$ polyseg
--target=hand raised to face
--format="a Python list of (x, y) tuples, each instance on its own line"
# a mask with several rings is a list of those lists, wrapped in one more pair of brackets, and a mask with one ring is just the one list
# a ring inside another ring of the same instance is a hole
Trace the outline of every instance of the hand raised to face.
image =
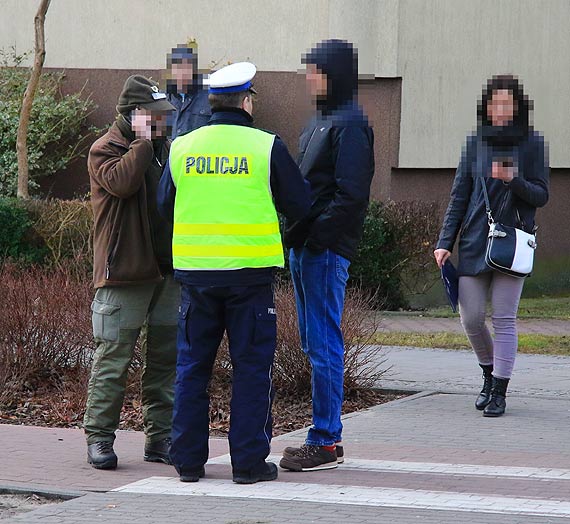
[(506, 165), (503, 162), (493, 161), (492, 166), (492, 172), (491, 174), (492, 178), (498, 179), (508, 183), (512, 181), (515, 175), (515, 169), (514, 165)]
[(137, 138), (150, 140), (158, 138), (166, 138), (168, 134), (167, 129), (167, 114), (163, 112), (153, 112), (146, 110), (143, 108), (139, 108), (133, 111), (131, 119), (131, 128)]

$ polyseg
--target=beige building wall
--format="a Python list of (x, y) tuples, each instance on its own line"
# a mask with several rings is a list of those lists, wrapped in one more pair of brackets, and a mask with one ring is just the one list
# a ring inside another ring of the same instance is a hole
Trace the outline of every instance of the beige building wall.
[[(224, 64), (228, 61), (252, 60), (262, 71), (295, 71), (301, 66), (300, 56), (313, 43), (329, 37), (348, 38), (362, 49), (361, 73), (395, 76), (397, 67), (397, 14), (398, 0), (249, 0), (245, 3), (236, 1), (188, 0), (58, 0), (51, 3), (46, 22), (47, 48), (46, 67), (120, 69), (157, 69), (164, 66), (165, 54), (174, 44), (196, 37), (200, 47), (200, 67), (207, 67), (214, 63)], [(3, 15), (0, 21), (0, 48), (15, 44), (22, 50), (29, 49), (33, 42), (33, 19), (38, 2), (34, 0), (0, 0)], [(378, 16), (389, 22), (390, 30), (378, 31)]]
[(401, 118), (400, 167), (444, 168), (456, 166), (466, 134), (476, 124), (476, 103), (486, 79), (494, 74), (509, 73), (516, 74), (523, 80), (526, 91), (535, 102), (535, 127), (545, 134), (550, 144), (551, 167), (570, 167), (570, 62), (568, 56), (570, 49), (570, 0), (400, 0), (398, 52), (398, 75), (402, 77), (402, 109)]
[[(527, 91), (535, 101), (535, 125), (549, 138), (552, 167), (570, 167), (570, 105), (569, 101), (570, 67), (567, 54), (570, 47), (570, 0), (287, 0), (250, 0), (246, 2), (199, 0), (57, 0), (52, 3), (47, 19), (47, 67), (152, 70), (163, 68), (166, 53), (173, 44), (194, 36), (200, 45), (200, 67), (251, 59), (261, 71), (296, 71), (300, 66), (300, 56), (310, 44), (322, 39), (334, 37), (351, 39), (360, 50), (360, 72), (378, 77), (402, 77), (402, 93), (399, 168), (449, 168), (456, 165), (465, 136), (476, 123), (476, 104), (483, 83), (491, 74), (516, 73), (524, 80)], [(0, 0), (0, 49), (15, 45), (20, 51), (31, 49), (33, 40), (33, 18), (38, 0)], [(375, 122), (376, 128), (382, 130), (383, 122)]]

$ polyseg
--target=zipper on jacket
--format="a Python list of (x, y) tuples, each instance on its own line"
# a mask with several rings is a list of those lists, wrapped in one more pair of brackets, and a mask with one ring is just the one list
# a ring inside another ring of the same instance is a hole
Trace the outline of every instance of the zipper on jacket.
[(118, 245), (118, 233), (117, 233), (110, 247), (109, 254), (107, 258), (106, 265), (106, 271), (107, 279), (109, 279), (110, 275), (110, 265), (113, 260), (115, 257)]
[(304, 151), (303, 158), (299, 167), (301, 167), (302, 166), (304, 162), (312, 140), (317, 130), (318, 125), (315, 125), (315, 126), (307, 144)]

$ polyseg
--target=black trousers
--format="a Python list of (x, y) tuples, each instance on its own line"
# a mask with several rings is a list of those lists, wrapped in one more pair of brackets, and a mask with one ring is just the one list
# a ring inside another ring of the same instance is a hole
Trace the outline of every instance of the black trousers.
[(263, 464), (270, 451), (272, 432), (271, 406), (273, 399), (272, 370), (276, 341), (276, 316), (272, 284), (256, 286), (234, 287), (205, 287), (182, 285), (182, 296), (178, 328), (178, 354), (173, 417), (171, 457), (179, 474), (196, 471), (204, 465), (208, 458), (209, 418), (209, 396), (207, 390), (217, 352), (224, 333), (227, 332), (233, 373), (229, 443), (234, 472), (254, 471)]

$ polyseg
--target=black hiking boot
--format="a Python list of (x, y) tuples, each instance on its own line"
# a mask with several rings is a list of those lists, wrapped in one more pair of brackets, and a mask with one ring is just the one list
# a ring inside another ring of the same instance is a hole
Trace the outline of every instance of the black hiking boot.
[(109, 441), (99, 441), (88, 445), (87, 456), (87, 462), (97, 469), (108, 470), (117, 469), (118, 458), (113, 449), (113, 442)]
[(158, 462), (163, 463), (168, 465), (172, 465), (172, 463), (169, 455), (171, 443), (171, 438), (169, 437), (151, 443), (145, 444), (144, 455), (144, 461), (151, 462)]

